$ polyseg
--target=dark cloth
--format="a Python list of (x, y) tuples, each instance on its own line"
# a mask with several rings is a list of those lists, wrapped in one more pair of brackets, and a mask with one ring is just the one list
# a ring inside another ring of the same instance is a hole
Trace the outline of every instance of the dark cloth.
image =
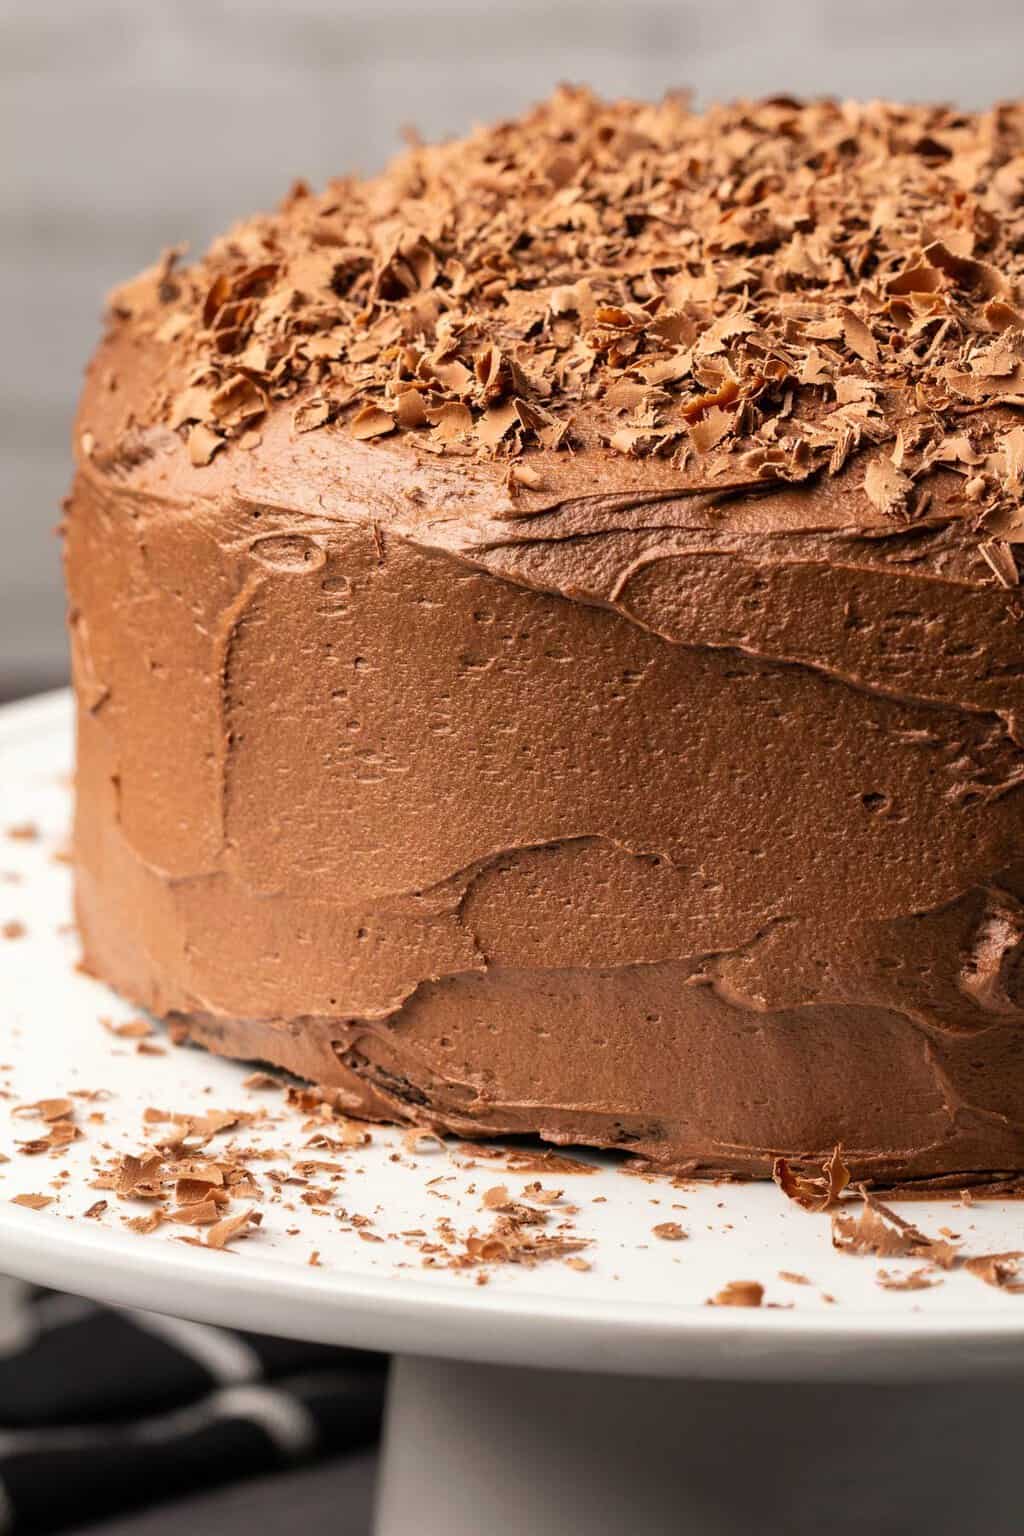
[(371, 1450), (243, 1481), (127, 1516), (77, 1529), (68, 1536), (189, 1536), (322, 1536), (371, 1536), (378, 1458)]
[(35, 1536), (78, 1528), (142, 1506), (152, 1506), (304, 1462), (363, 1451), (378, 1440), (387, 1366), (383, 1356), (278, 1339), (106, 1308), (86, 1301), (25, 1287), (16, 1297), (18, 1315), (0, 1354), (0, 1533), (4, 1536)]

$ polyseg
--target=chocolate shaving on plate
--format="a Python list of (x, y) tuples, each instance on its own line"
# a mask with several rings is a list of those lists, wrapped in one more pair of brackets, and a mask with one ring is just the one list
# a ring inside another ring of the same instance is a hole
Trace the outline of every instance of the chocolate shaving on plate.
[(118, 1195), (144, 1199), (160, 1198), (162, 1194), (162, 1181), (160, 1177), (163, 1159), (157, 1154), (142, 1158), (127, 1153), (122, 1159), (116, 1174), (114, 1187)]
[(914, 1270), (904, 1273), (893, 1272), (882, 1268), (876, 1273), (876, 1283), (884, 1289), (896, 1291), (916, 1291), (931, 1288), (943, 1282), (927, 1265)]
[(236, 1239), (241, 1239), (249, 1235), (251, 1230), (259, 1226), (262, 1219), (261, 1213), (250, 1208), (239, 1213), (225, 1217), (210, 1227), (206, 1235), (206, 1246), (215, 1249), (221, 1249)]
[(778, 1156), (773, 1162), (772, 1171), (773, 1180), (786, 1196), (807, 1211), (820, 1212), (838, 1201), (849, 1184), (849, 1172), (843, 1160), (841, 1146), (837, 1145), (822, 1164), (819, 1173), (809, 1174), (793, 1167), (787, 1159)]
[(34, 822), (28, 821), (11, 825), (6, 828), (6, 837), (13, 841), (19, 841), (30, 842), (38, 840), (40, 835), (38, 826)]
[(16, 1105), (11, 1112), (13, 1116), (38, 1118), (48, 1123), (52, 1123), (71, 1118), (74, 1112), (74, 1104), (70, 1098), (46, 1098), (33, 1103)]
[(736, 1280), (728, 1283), (714, 1296), (708, 1300), (707, 1305), (735, 1307), (759, 1307), (763, 1304), (764, 1288), (759, 1282), (745, 1280)]
[(1002, 1253), (975, 1256), (965, 1259), (964, 1268), (990, 1286), (1012, 1293), (1024, 1293), (1024, 1251), (1011, 1251)]
[(142, 1040), (152, 1035), (154, 1031), (153, 1024), (149, 1020), (138, 1017), (118, 1023), (104, 1017), (100, 1022), (107, 1031), (120, 1039)]
[(834, 1247), (844, 1252), (855, 1254), (871, 1254), (885, 1258), (904, 1257), (922, 1259), (946, 1269), (952, 1268), (960, 1256), (954, 1245), (945, 1240), (931, 1238), (874, 1197), (867, 1190), (859, 1191), (863, 1206), (858, 1216), (836, 1212), (832, 1217), (832, 1239)]

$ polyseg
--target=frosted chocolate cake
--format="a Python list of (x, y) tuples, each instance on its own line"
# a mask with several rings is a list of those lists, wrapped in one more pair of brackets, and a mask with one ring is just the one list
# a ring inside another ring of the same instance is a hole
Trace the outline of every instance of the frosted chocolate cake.
[(175, 252), (117, 292), (82, 395), (65, 537), (78, 717), (77, 908), (88, 968), (215, 1051), (278, 1064), (327, 1088), (352, 1112), (476, 1136), (508, 1132), (631, 1150), (679, 1167), (765, 1175), (774, 1157), (819, 1158), (839, 1141), (855, 1178), (905, 1178), (1024, 1169), (1024, 622), (1018, 558), (1024, 527), (1024, 106), (973, 114), (919, 107), (762, 101), (692, 113), (683, 102), (607, 104), (566, 89), (525, 117), (438, 147), (411, 146), (379, 179), (294, 189), (278, 212), (241, 222), (192, 267)]

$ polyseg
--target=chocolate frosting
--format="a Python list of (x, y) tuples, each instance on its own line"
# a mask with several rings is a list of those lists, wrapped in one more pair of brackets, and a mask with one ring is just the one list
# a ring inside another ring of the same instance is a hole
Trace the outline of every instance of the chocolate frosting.
[(694, 1168), (767, 1174), (773, 1156), (819, 1157), (840, 1141), (854, 1176), (879, 1179), (1024, 1168), (1024, 643), (1017, 560), (1024, 453), (1024, 108), (973, 116), (938, 109), (764, 102), (692, 114), (677, 100), (652, 108), (563, 91), (527, 118), (440, 148), (415, 147), (378, 181), (295, 191), (277, 214), (247, 222), (186, 271), (173, 254), (113, 297), (108, 330), (90, 366), (76, 429), (77, 472), (65, 525), (78, 734), (77, 905), (88, 967), (218, 1051), (275, 1062), (332, 1090), (349, 1110), (477, 1134), (517, 1132), (628, 1149)]

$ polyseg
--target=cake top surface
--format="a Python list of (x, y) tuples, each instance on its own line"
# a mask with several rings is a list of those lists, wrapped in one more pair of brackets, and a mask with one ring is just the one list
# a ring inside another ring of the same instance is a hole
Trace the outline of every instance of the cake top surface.
[(112, 322), (148, 339), (161, 362), (145, 399), (132, 398), (132, 423), (176, 432), (195, 468), (261, 445), (268, 428), (368, 445), (477, 477), (485, 464), (523, 511), (592, 490), (723, 497), (840, 481), (849, 522), (887, 525), (953, 518), (970, 524), (996, 580), (1016, 585), (1024, 458), (1024, 102), (976, 114), (940, 107), (771, 99), (693, 111), (677, 96), (656, 105), (601, 101), (583, 89), (563, 88), (527, 115), (438, 146), (412, 145), (377, 179), (335, 181), (319, 196), (299, 184), (277, 212), (241, 222), (188, 269), (175, 251), (112, 297)]

